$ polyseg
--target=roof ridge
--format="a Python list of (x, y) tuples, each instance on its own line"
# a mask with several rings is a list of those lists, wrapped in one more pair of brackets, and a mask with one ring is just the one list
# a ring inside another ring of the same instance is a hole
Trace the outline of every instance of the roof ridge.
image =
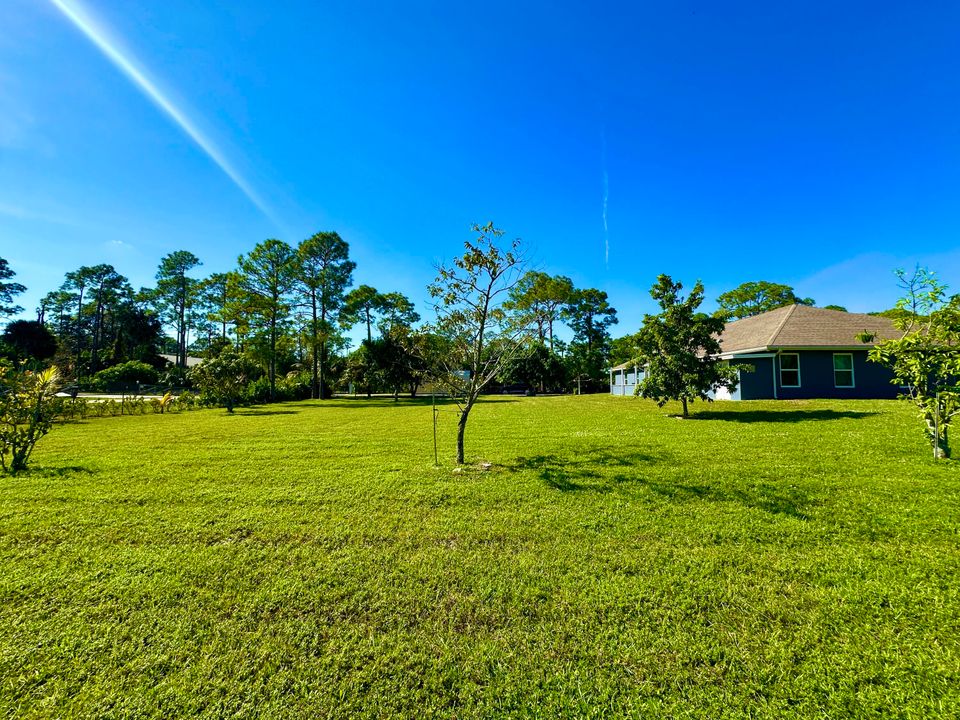
[(792, 315), (798, 306), (796, 303), (791, 305), (788, 311), (771, 336), (769, 342), (767, 343), (767, 347), (775, 346), (775, 342), (787, 321)]

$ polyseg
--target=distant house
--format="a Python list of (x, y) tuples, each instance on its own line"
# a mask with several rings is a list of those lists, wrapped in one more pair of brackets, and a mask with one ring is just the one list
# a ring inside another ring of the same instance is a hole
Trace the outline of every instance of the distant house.
[[(203, 362), (203, 360), (205, 359), (191, 356), (186, 356), (186, 366), (188, 369), (196, 366)], [(177, 361), (177, 356), (174, 354), (162, 354), (159, 356), (164, 359), (171, 365), (176, 365)]]
[[(720, 338), (721, 350), (720, 358), (735, 365), (752, 366), (752, 371), (740, 370), (738, 387), (732, 392), (722, 388), (715, 393), (715, 398), (736, 400), (765, 399), (853, 398), (866, 399), (895, 398), (902, 390), (893, 384), (890, 370), (876, 363), (868, 362), (867, 353), (871, 345), (858, 342), (857, 335), (867, 330), (879, 339), (898, 338), (900, 334), (888, 318), (798, 305), (791, 305), (729, 323)], [(628, 395), (633, 393), (638, 373), (628, 364), (611, 369), (611, 394)]]
[(644, 376), (643, 372), (634, 367), (633, 363), (627, 362), (610, 369), (610, 390), (612, 395), (633, 395), (638, 381), (642, 380)]

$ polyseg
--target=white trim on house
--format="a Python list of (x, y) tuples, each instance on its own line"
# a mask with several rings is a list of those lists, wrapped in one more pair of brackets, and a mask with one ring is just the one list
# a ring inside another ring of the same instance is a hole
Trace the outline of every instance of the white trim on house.
[[(834, 352), (832, 358), (833, 356), (834, 388), (856, 388), (853, 354), (848, 352)], [(837, 383), (837, 375), (838, 371), (843, 373), (850, 372), (850, 384), (846, 385), (841, 385)], [(850, 362), (849, 369), (845, 368), (837, 368), (836, 361), (838, 356), (848, 357)]]

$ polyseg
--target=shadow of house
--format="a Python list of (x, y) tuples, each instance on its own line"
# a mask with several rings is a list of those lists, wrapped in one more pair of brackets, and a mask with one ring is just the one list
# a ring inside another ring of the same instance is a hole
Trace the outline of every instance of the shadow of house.
[(696, 420), (714, 420), (747, 423), (763, 422), (770, 423), (793, 423), (811, 421), (829, 421), (847, 419), (861, 419), (878, 414), (872, 411), (839, 411), (827, 409), (815, 410), (705, 410), (697, 412), (690, 417)]

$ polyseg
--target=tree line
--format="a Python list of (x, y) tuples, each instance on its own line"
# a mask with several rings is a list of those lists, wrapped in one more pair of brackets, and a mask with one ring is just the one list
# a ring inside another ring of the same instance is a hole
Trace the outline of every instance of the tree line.
[[(413, 302), (402, 293), (353, 282), (356, 268), (347, 242), (335, 232), (318, 232), (294, 246), (277, 239), (267, 239), (239, 257), (233, 270), (201, 276), (202, 260), (189, 250), (178, 250), (160, 258), (153, 286), (136, 289), (112, 264), (86, 265), (66, 273), (62, 284), (42, 297), (35, 319), (9, 322), (3, 334), (3, 354), (14, 360), (34, 359), (56, 365), (65, 381), (100, 389), (120, 380), (189, 387), (188, 357), (213, 358), (226, 351), (243, 356), (244, 378), (254, 400), (328, 397), (335, 391), (416, 393), (449, 358), (451, 340), (435, 322), (424, 322)], [(503, 387), (563, 391), (579, 385), (583, 391), (604, 389), (612, 344), (610, 328), (617, 323), (617, 313), (603, 290), (576, 287), (570, 278), (537, 271), (523, 265), (516, 281), (502, 297), (504, 311), (529, 320), (530, 333), (522, 338), (526, 351), (510, 358), (493, 379)], [(24, 311), (12, 300), (26, 288), (12, 281), (15, 272), (0, 258), (0, 315), (9, 316)], [(348, 333), (360, 327), (363, 340), (351, 352)], [(565, 325), (567, 341), (557, 336)]]
[[(180, 250), (161, 258), (154, 287), (136, 290), (110, 265), (85, 266), (66, 274), (62, 286), (43, 297), (35, 321), (14, 321), (3, 331), (1, 351), (15, 362), (0, 361), (3, 383), (0, 464), (22, 469), (35, 441), (51, 426), (39, 410), (62, 374), (129, 379), (125, 372), (160, 365), (159, 349), (173, 349), (172, 375), (197, 385), (229, 410), (259, 381), (270, 399), (277, 399), (278, 374), (315, 398), (327, 397), (335, 383), (354, 382), (371, 394), (375, 389), (408, 387), (412, 395), (427, 378), (445, 387), (460, 407), (456, 462), (464, 463), (464, 437), (468, 419), (479, 395), (495, 381), (523, 380), (528, 385), (605, 380), (607, 368), (618, 353), (647, 370), (637, 393), (659, 403), (680, 400), (686, 417), (689, 401), (707, 398), (711, 389), (736, 383), (736, 368), (720, 363), (718, 338), (727, 322), (795, 303), (813, 305), (813, 299), (797, 297), (791, 287), (767, 282), (747, 283), (719, 297), (719, 309), (711, 315), (699, 311), (705, 292), (699, 280), (687, 297), (674, 279), (661, 274), (650, 292), (661, 312), (645, 316), (640, 332), (612, 341), (608, 329), (618, 321), (604, 291), (576, 288), (569, 278), (530, 270), (519, 240), (503, 243), (504, 232), (491, 224), (474, 226), (475, 239), (464, 243), (465, 253), (438, 267), (436, 279), (428, 287), (437, 320), (422, 325), (412, 302), (399, 292), (382, 293), (368, 284), (352, 287), (354, 267), (347, 243), (334, 232), (316, 233), (295, 248), (277, 239), (266, 240), (238, 259), (235, 270), (201, 279), (187, 274), (201, 264), (194, 254)], [(904, 333), (901, 339), (880, 341), (870, 352), (871, 359), (891, 367), (919, 409), (939, 457), (950, 453), (945, 431), (960, 407), (957, 313), (960, 295), (950, 296), (932, 273), (918, 269), (912, 277), (897, 271), (907, 296), (887, 313)], [(6, 261), (0, 257), (0, 317), (23, 311), (13, 300), (25, 290)], [(18, 370), (17, 362), (52, 360), (53, 375)], [(347, 354), (346, 330), (361, 325), (367, 332), (359, 348)], [(186, 375), (188, 353), (200, 351), (207, 359)], [(574, 338), (567, 344), (554, 334), (559, 323), (569, 326)]]

